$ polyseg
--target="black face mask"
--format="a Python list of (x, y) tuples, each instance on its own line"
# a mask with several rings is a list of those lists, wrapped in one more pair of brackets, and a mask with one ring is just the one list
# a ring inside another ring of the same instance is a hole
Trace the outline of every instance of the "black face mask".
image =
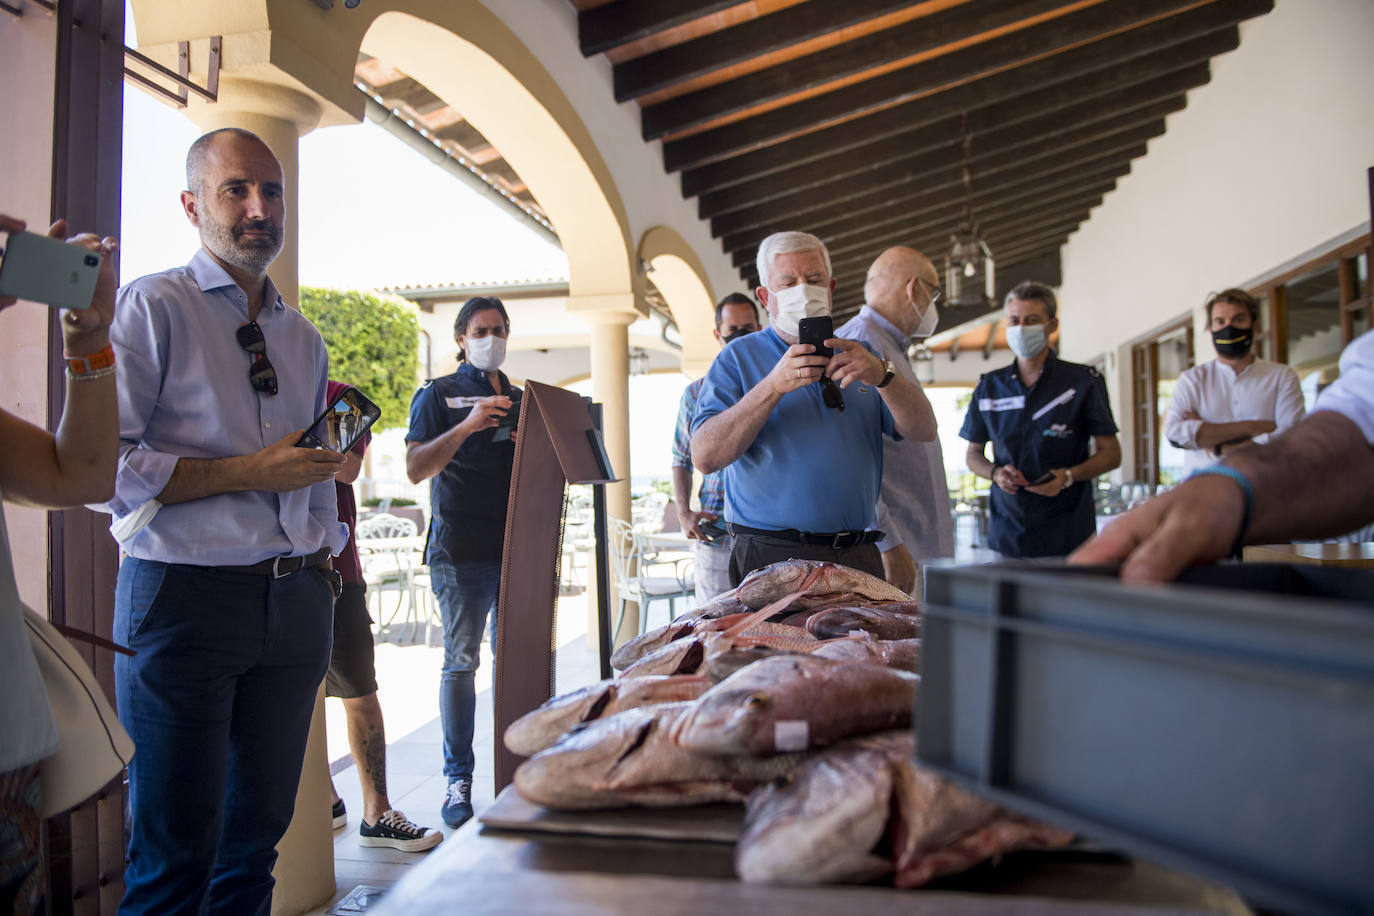
[(1252, 328), (1238, 328), (1229, 325), (1211, 332), (1215, 350), (1221, 356), (1229, 358), (1237, 358), (1246, 356), (1250, 351), (1253, 344), (1254, 337)]
[(741, 337), (754, 332), (747, 330), (737, 330), (732, 334), (722, 337), (723, 342), (727, 344)]

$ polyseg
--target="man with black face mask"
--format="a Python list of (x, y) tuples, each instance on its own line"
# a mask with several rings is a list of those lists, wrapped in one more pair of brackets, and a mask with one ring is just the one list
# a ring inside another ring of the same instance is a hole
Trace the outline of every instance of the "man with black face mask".
[(1165, 417), (1165, 434), (1170, 441), (1185, 451), (1185, 471), (1189, 473), (1220, 461), (1228, 450), (1251, 442), (1262, 443), (1296, 424), (1304, 417), (1305, 407), (1296, 372), (1291, 367), (1258, 358), (1252, 350), (1259, 319), (1259, 305), (1256, 299), (1244, 290), (1232, 288), (1210, 296), (1205, 308), (1217, 358), (1181, 373)]
[[(691, 426), (705, 379), (704, 375), (689, 384), (682, 395), (672, 449), (672, 470), (675, 507), (682, 531), (690, 538), (697, 540), (694, 555), (695, 594), (703, 602), (730, 588), (728, 565), (733, 544), (731, 536), (723, 531), (725, 490), (724, 473), (720, 471), (704, 475), (699, 490), (699, 510), (692, 510), (690, 500), (692, 477)], [(736, 292), (723, 297), (715, 308), (715, 339), (721, 347), (760, 329), (757, 307), (746, 295)]]

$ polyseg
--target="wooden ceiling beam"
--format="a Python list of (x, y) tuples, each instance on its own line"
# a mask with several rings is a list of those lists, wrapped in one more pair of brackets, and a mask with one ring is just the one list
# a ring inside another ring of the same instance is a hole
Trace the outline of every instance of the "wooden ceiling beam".
[[(1095, 189), (1105, 193), (1113, 187), (1117, 179), (1129, 170), (1128, 161), (1112, 161), (1107, 164), (1085, 171), (1061, 171), (1048, 178), (1032, 175), (1019, 184), (1001, 186), (975, 195), (972, 200), (976, 218), (987, 212), (1056, 201)], [(894, 228), (915, 227), (945, 219), (955, 219), (963, 214), (966, 202), (962, 199), (949, 200), (939, 204), (923, 205), (918, 201), (897, 199), (887, 205), (856, 214), (849, 213), (821, 224), (812, 224), (811, 229), (831, 246), (847, 244), (851, 240)], [(761, 235), (752, 245), (735, 251), (731, 254), (737, 266), (751, 261)]]
[(615, 0), (600, 6), (579, 11), (577, 15), (580, 50), (584, 56), (592, 56), (738, 4), (741, 0)]
[[(1064, 8), (1064, 0), (1018, 0), (993, 4), (966, 4), (846, 42), (799, 58), (642, 108), (642, 135), (646, 141), (699, 127), (737, 113), (788, 98), (804, 90), (822, 89), (831, 83), (911, 59), (913, 55), (932, 52), (995, 29), (1013, 27), (1029, 18)], [(1127, 6), (1103, 4), (923, 60), (872, 80), (883, 80), (896, 74), (894, 101), (983, 76), (994, 70), (1025, 62), (1098, 36), (1103, 32), (1140, 23), (1150, 17), (1168, 14), (1197, 0), (1138, 0)], [(821, 96), (805, 100), (808, 106), (825, 97)]]
[[(1050, 113), (1041, 113), (1032, 106), (1032, 114), (1006, 120), (995, 130), (970, 131), (973, 153), (980, 155), (1014, 144), (1026, 135), (1048, 138), (1133, 111), (1149, 109), (1164, 117), (1186, 106), (1186, 92), (1209, 81), (1209, 65), (1202, 62), (1137, 87), (1075, 104)], [(961, 142), (959, 117), (870, 144), (762, 175), (749, 181), (701, 194), (699, 207), (719, 206), (732, 199), (730, 195), (751, 195), (755, 202), (849, 175), (860, 174)]]
[[(927, 64), (920, 64), (763, 113), (748, 119), (664, 143), (665, 167), (672, 172), (741, 154), (842, 120), (847, 121), (924, 96), (921, 121), (925, 123), (1010, 98), (1035, 88), (1063, 82), (1100, 69), (1123, 66), (1133, 59), (1147, 58), (1167, 48), (1271, 10), (1274, 0), (1217, 0), (1198, 9), (1094, 41), (1007, 72), (999, 73), (961, 85), (944, 87), (912, 82)], [(888, 118), (871, 121), (861, 129), (842, 124), (852, 146), (912, 127), (912, 111), (883, 113)], [(994, 42), (981, 47), (981, 51), (996, 50)], [(816, 153), (836, 152), (836, 146)]]
[[(882, 157), (892, 143), (908, 143), (913, 151), (961, 131), (964, 113), (968, 116), (967, 128), (976, 140), (983, 133), (1016, 124), (1050, 119), (1065, 108), (1091, 104), (1094, 99), (1131, 101), (1136, 92), (1145, 97), (1180, 84), (1185, 93), (1216, 51), (1238, 45), (1238, 31), (1233, 26), (1149, 56), (1120, 61), (1069, 79), (1046, 84), (1027, 72), (1030, 83), (993, 103), (961, 109), (958, 104), (971, 90), (962, 87), (778, 143), (684, 171), (681, 181), (684, 196), (695, 196), (812, 163), (834, 164)], [(1063, 54), (1064, 62), (1083, 57), (1087, 48)], [(982, 82), (994, 84), (1013, 82), (1004, 74)], [(1070, 73), (1082, 68), (1069, 66)]]
[[(943, 146), (836, 174), (814, 163), (701, 196), (698, 203), (698, 217), (707, 219), (754, 207), (805, 207), (816, 195), (829, 196), (830, 189), (890, 186), (954, 170), (956, 179), (962, 180), (963, 147), (957, 135)], [(1184, 108), (1186, 96), (1178, 95), (1122, 109), (1095, 108), (1076, 112), (1077, 117), (1045, 121), (1032, 129), (1020, 124), (987, 133), (972, 142), (969, 163), (976, 182), (979, 176), (1057, 151), (1109, 138), (1124, 131), (1157, 122), (1163, 128), (1162, 118)]]
[[(956, 162), (920, 169), (875, 170), (874, 175), (852, 178), (741, 209), (710, 220), (712, 235), (719, 236), (785, 223), (806, 223), (800, 214), (813, 213), (819, 206), (833, 213), (835, 201), (856, 201), (861, 198), (869, 206), (882, 203), (884, 195), (896, 195), (913, 188), (926, 192), (939, 192), (941, 202), (964, 195), (961, 164)], [(1022, 173), (1039, 165), (1053, 165), (1065, 161), (1094, 157), (1101, 153), (1135, 147), (1163, 134), (1166, 122), (1158, 118), (1150, 123), (1104, 134), (1096, 129), (1075, 133), (1071, 139), (999, 152), (971, 166), (973, 187), (980, 190), (1010, 173)], [(866, 208), (856, 202), (850, 213)]]
[[(910, 227), (894, 226), (867, 236), (848, 239), (842, 247), (827, 245), (834, 261), (845, 261), (852, 257), (875, 256), (877, 252), (896, 245), (904, 245), (924, 252), (947, 248), (950, 237), (961, 223), (957, 216)], [(1101, 203), (1104, 193), (1099, 187), (1058, 200), (1044, 201), (1038, 199), (998, 212), (977, 213), (979, 226), (984, 229), (1016, 225), (1031, 219), (1047, 219), (1062, 213), (1090, 211)]]
[[(1007, 242), (1013, 243), (1028, 235), (1038, 235), (1047, 226), (1057, 227), (1064, 224), (1078, 225), (1085, 221), (1093, 207), (1101, 201), (1099, 197), (1095, 202), (1051, 207), (1041, 211), (1029, 211), (1019, 216), (985, 228), (983, 234), (996, 261), (998, 248), (994, 246)], [(865, 271), (884, 250), (897, 244), (904, 244), (925, 254), (942, 269), (943, 255), (949, 246), (948, 233), (932, 232), (918, 236), (908, 235), (905, 242), (900, 236), (858, 251), (851, 251), (837, 258), (832, 251), (832, 266), (836, 274), (855, 269)]]
[(706, 74), (865, 22), (876, 17), (911, 6), (913, 0), (847, 0), (841, 3), (801, 3), (614, 65), (613, 85), (616, 102), (624, 102), (674, 86)]
[[(935, 232), (952, 233), (967, 209), (964, 201), (955, 201), (942, 206), (930, 208), (897, 208), (886, 218), (871, 220), (848, 220), (846, 230), (819, 232), (834, 259), (841, 259), (854, 249), (871, 250), (874, 246), (911, 245), (912, 239), (925, 237)], [(1019, 214), (1029, 208), (1046, 208), (1072, 202), (1082, 202), (1103, 196), (1115, 187), (1115, 176), (1085, 176), (1086, 184), (1076, 177), (1050, 187), (1036, 183), (974, 200), (975, 219), (981, 223), (989, 223)], [(743, 267), (753, 260), (756, 249), (742, 249), (731, 254), (733, 267)]]
[[(804, 228), (824, 238), (836, 224), (852, 225), (852, 217), (870, 212), (888, 212), (897, 207), (916, 212), (963, 199), (958, 192), (913, 189), (899, 194), (884, 192), (857, 196), (846, 201), (843, 214), (838, 215), (834, 206), (824, 206), (788, 223), (780, 223), (725, 238), (723, 244), (726, 251), (732, 252), (741, 248), (755, 248), (768, 233), (787, 228)], [(1097, 155), (1077, 161), (1044, 163), (1039, 167), (977, 188), (981, 194), (1019, 193), (1025, 188), (1038, 184), (1047, 187), (1059, 187), (1075, 181), (1089, 182), (1118, 178), (1129, 172), (1131, 160), (1145, 152), (1144, 145), (1120, 151), (1104, 151)]]

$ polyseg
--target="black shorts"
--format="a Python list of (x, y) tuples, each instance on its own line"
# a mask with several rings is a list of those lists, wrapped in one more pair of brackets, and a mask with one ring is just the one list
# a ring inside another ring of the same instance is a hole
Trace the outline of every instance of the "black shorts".
[(750, 572), (787, 559), (823, 560), (851, 567), (883, 579), (884, 575), (881, 554), (874, 543), (863, 544), (838, 549), (825, 545), (807, 545), (772, 537), (736, 532), (729, 565), (729, 579), (732, 587), (737, 586)]
[(330, 665), (325, 679), (326, 695), (343, 698), (357, 698), (375, 693), (378, 688), (375, 671), (375, 651), (370, 617), (367, 607), (365, 586), (345, 583), (334, 607), (333, 647)]

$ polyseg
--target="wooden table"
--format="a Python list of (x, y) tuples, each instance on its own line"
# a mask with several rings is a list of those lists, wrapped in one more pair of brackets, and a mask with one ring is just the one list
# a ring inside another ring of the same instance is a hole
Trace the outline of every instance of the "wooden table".
[(1374, 569), (1374, 543), (1290, 543), (1244, 547), (1244, 561), (1249, 562), (1280, 563), (1297, 563), (1354, 568)]
[(687, 840), (662, 840), (492, 829), (472, 820), (408, 872), (377, 908), (377, 916), (446, 916), (451, 913), (686, 914), (744, 913), (753, 916), (810, 916), (814, 914), (917, 914), (921, 916), (982, 916), (986, 914), (1152, 916), (1168, 913), (1251, 913), (1234, 893), (1155, 866), (1099, 853), (1012, 853), (995, 866), (986, 865), (928, 888), (914, 891), (871, 886), (780, 887), (747, 885), (734, 878), (732, 843)]

